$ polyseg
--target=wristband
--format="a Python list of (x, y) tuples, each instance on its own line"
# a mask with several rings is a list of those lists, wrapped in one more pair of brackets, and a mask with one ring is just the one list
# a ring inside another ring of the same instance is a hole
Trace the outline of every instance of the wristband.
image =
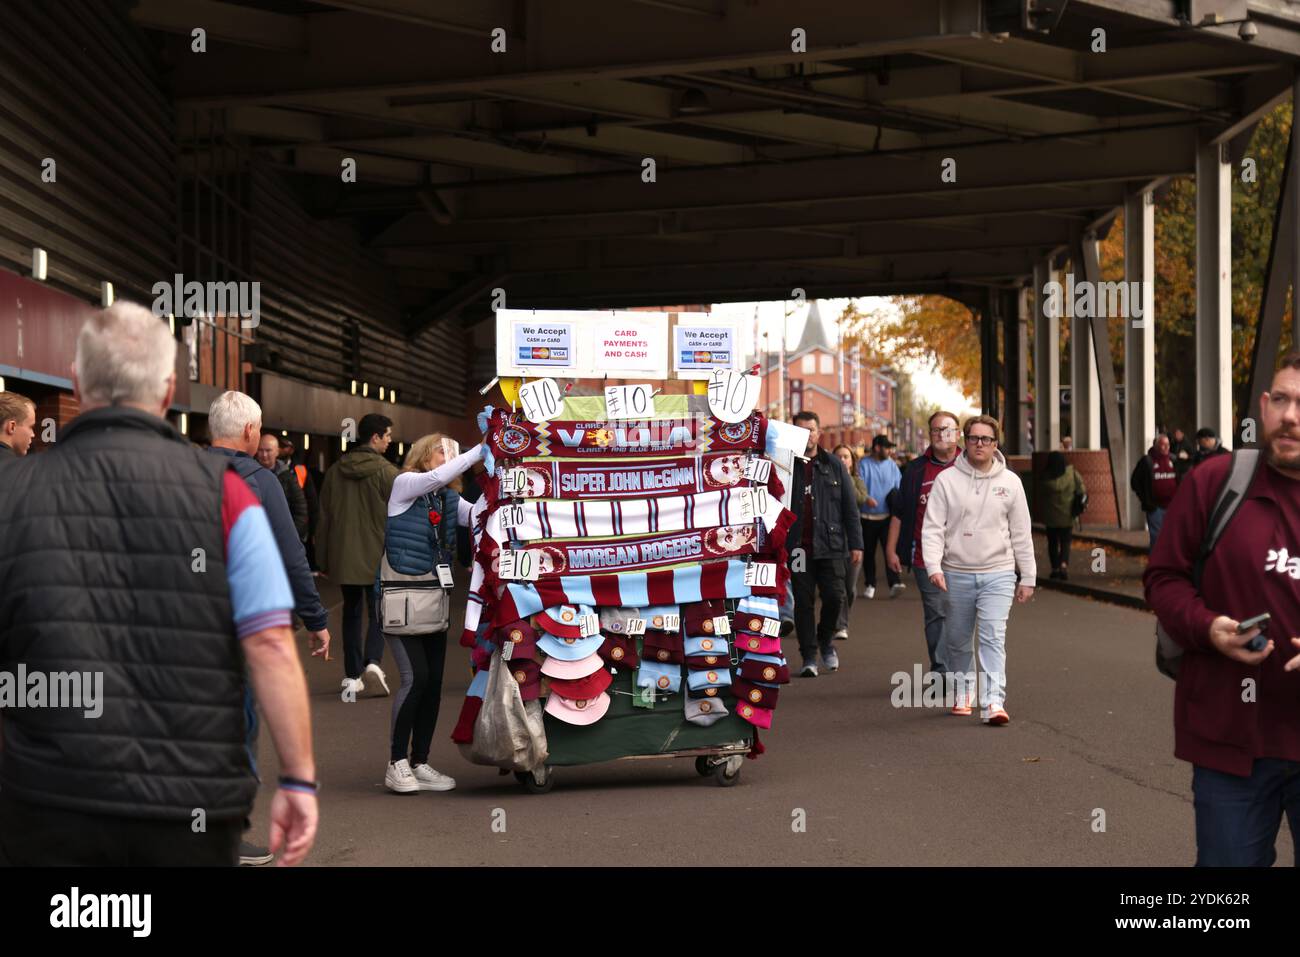
[(295, 791), (303, 793), (318, 794), (320, 787), (319, 781), (307, 781), (302, 779), (281, 775), (278, 780), (279, 788), (286, 790)]

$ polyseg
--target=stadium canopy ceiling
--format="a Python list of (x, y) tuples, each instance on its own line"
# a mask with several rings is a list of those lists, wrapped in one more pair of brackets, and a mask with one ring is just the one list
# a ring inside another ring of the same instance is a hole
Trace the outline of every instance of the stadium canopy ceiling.
[[(1198, 145), (1213, 140), (1241, 150), (1258, 117), (1290, 93), (1300, 52), (1300, 6), (1283, 0), (804, 0), (341, 0), (335, 2), (137, 0), (130, 16), (160, 39), (172, 73), (178, 125), (214, 122), (245, 140), (261, 161), (290, 173), (313, 216), (351, 223), (368, 249), (395, 270), (412, 332), (457, 313), (470, 325), (486, 317), (491, 289), (504, 288), (513, 307), (584, 308), (789, 298), (797, 286), (810, 297), (935, 292), (982, 303), (989, 289), (1027, 282), (1035, 263), (1107, 224), (1126, 195), (1193, 170)], [(193, 28), (207, 30), (207, 52), (191, 53)], [(356, 159), (356, 183), (342, 181), (344, 159)], [(654, 182), (644, 182), (645, 159), (654, 159)]]

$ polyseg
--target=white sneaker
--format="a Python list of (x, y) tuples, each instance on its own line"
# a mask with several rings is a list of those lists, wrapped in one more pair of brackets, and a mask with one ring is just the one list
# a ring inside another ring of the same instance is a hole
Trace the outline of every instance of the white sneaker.
[(456, 785), (455, 780), (449, 776), (438, 772), (426, 763), (414, 765), (413, 773), (418, 783), (419, 790), (426, 791), (448, 791), (454, 789)]
[(875, 586), (867, 586), (864, 590), (862, 596), (867, 599), (873, 599), (875, 594)]
[(385, 786), (391, 791), (398, 793), (414, 793), (421, 790), (421, 785), (413, 773), (408, 760), (403, 759), (389, 764), (385, 775)]
[(390, 694), (389, 688), (386, 680), (386, 676), (384, 672), (377, 663), (370, 663), (366, 668), (364, 674), (369, 675), (373, 675), (377, 680), (382, 688), (382, 693), (385, 697)]
[(895, 598), (906, 589), (906, 585), (900, 582), (891, 586), (890, 591), (890, 599)]
[(341, 686), (345, 692), (350, 690), (354, 698), (359, 696), (364, 690), (364, 681), (360, 678), (353, 679), (345, 677), (342, 681)]
[(841, 630), (837, 630), (833, 636), (833, 640), (847, 640), (848, 636), (848, 632), (844, 629), (839, 629)]

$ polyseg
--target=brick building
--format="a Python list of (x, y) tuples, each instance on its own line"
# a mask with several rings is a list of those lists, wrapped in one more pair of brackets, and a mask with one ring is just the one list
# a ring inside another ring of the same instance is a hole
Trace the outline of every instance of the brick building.
[(869, 444), (872, 436), (884, 432), (897, 440), (895, 417), (897, 382), (886, 369), (876, 369), (857, 359), (854, 350), (842, 349), (822, 318), (818, 302), (814, 300), (810, 305), (806, 322), (800, 339), (793, 351), (786, 354), (783, 375), (780, 354), (769, 352), (761, 361), (763, 383), (760, 404), (769, 416), (790, 419), (799, 411), (808, 410), (815, 412), (827, 436), (822, 444), (828, 445), (843, 442), (856, 447)]

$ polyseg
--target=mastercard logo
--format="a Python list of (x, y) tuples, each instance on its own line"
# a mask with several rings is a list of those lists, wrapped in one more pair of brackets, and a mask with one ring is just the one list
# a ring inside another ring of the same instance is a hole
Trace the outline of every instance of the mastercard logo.
[(549, 348), (543, 347), (534, 347), (532, 350), (532, 357), (535, 359), (542, 359), (544, 360), (550, 358), (550, 352)]

